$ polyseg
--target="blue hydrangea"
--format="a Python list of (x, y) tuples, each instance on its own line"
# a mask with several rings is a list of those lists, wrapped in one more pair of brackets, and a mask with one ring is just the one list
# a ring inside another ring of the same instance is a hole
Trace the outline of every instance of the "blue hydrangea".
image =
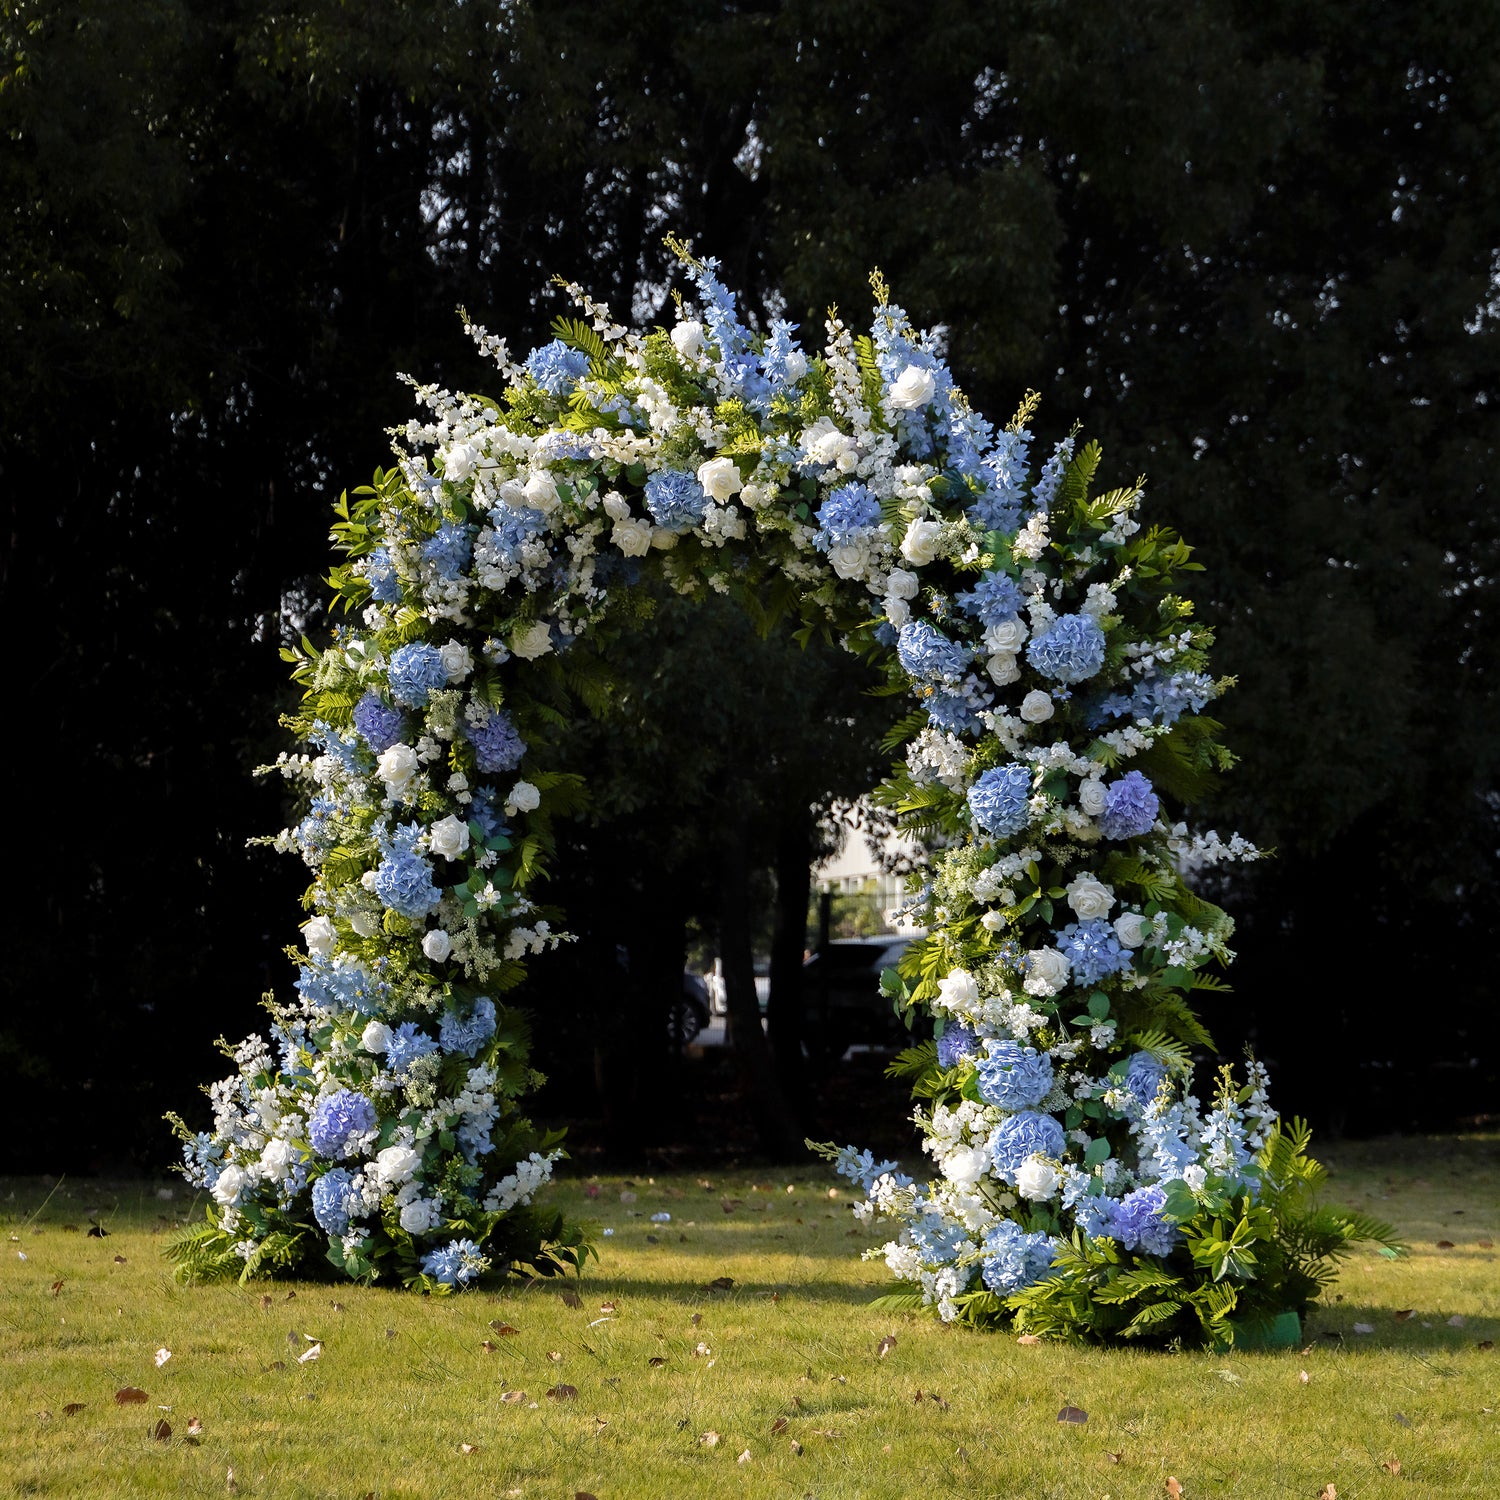
[(1066, 1149), (1066, 1139), (1061, 1125), (1053, 1116), (1033, 1111), (1022, 1111), (1007, 1117), (991, 1135), (989, 1145), (997, 1176), (1014, 1183), (1016, 1174), (1030, 1156), (1038, 1155), (1051, 1159), (1060, 1158)]
[(1022, 513), (1022, 502), (1020, 496), (993, 490), (980, 495), (965, 513), (977, 529), (985, 532), (996, 531), (1009, 535), (1017, 531), (1021, 523)]
[(373, 693), (366, 693), (355, 706), (352, 714), (354, 727), (373, 752), (378, 755), (402, 740), (405, 730), (405, 719), (399, 711), (390, 707)]
[(357, 1205), (352, 1189), (353, 1179), (349, 1171), (336, 1167), (319, 1177), (313, 1186), (311, 1195), (314, 1219), (330, 1235), (341, 1236), (348, 1230), (351, 1209)]
[(296, 987), (308, 1002), (326, 1011), (337, 1012), (355, 1011), (362, 1015), (373, 1015), (389, 998), (389, 985), (383, 978), (373, 976), (356, 961), (341, 956), (331, 962), (325, 958), (311, 958), (300, 968)]
[(701, 521), (708, 503), (708, 496), (693, 473), (684, 470), (660, 469), (647, 478), (645, 489), (646, 505), (656, 523), (669, 530), (682, 531)]
[(475, 1242), (461, 1238), (423, 1256), (422, 1268), (425, 1273), (438, 1282), (452, 1286), (463, 1286), (486, 1269), (487, 1263)]
[(977, 1090), (986, 1102), (1009, 1111), (1021, 1111), (1041, 1103), (1053, 1087), (1053, 1066), (1049, 1055), (1011, 1040), (986, 1042), (985, 1055), (977, 1061)]
[(386, 1060), (393, 1074), (399, 1079), (404, 1079), (412, 1064), (420, 1058), (438, 1051), (438, 1044), (413, 1021), (402, 1023), (392, 1031), (386, 1049)]
[(1046, 631), (1032, 638), (1026, 647), (1028, 661), (1041, 674), (1053, 680), (1068, 684), (1081, 682), (1095, 675), (1103, 665), (1105, 657), (1105, 636), (1102, 628), (1092, 616), (1081, 614), (1060, 615)]
[(308, 1140), (314, 1152), (323, 1157), (334, 1159), (350, 1155), (359, 1149), (359, 1139), (374, 1130), (377, 1124), (377, 1113), (373, 1102), (364, 1095), (348, 1089), (342, 1089), (319, 1100), (309, 1119)]
[(376, 869), (372, 886), (373, 892), (385, 906), (410, 919), (424, 917), (440, 900), (441, 892), (433, 883), (433, 866), (424, 858), (407, 848), (392, 848)]
[(450, 582), (461, 576), (469, 567), (472, 551), (472, 528), (464, 524), (444, 522), (422, 548), (422, 557), (432, 564), (439, 577)]
[(996, 837), (1007, 838), (1020, 832), (1028, 825), (1032, 777), (1028, 766), (1012, 762), (985, 771), (968, 790), (967, 799), (974, 822), (978, 827)]
[(456, 1138), (465, 1159), (472, 1163), (490, 1152), (493, 1148), (489, 1125), (467, 1121), (456, 1131)]
[(1102, 918), (1068, 924), (1057, 935), (1057, 948), (1068, 958), (1074, 983), (1081, 985), (1091, 985), (1110, 975), (1132, 968), (1132, 955), (1120, 942), (1111, 924)]
[(1182, 1236), (1177, 1225), (1160, 1214), (1165, 1202), (1166, 1192), (1159, 1184), (1136, 1189), (1114, 1204), (1109, 1213), (1105, 1233), (1118, 1241), (1125, 1249), (1162, 1257), (1168, 1256)]
[(1079, 1199), (1074, 1206), (1074, 1220), (1076, 1227), (1091, 1239), (1109, 1235), (1110, 1216), (1116, 1201), (1100, 1194), (1090, 1194)]
[(968, 648), (952, 640), (931, 624), (922, 620), (911, 620), (900, 627), (897, 640), (897, 656), (908, 675), (919, 681), (954, 683), (960, 680), (972, 657)]
[(966, 1024), (949, 1021), (937, 1041), (937, 1058), (940, 1067), (951, 1068), (965, 1058), (973, 1055), (977, 1049), (977, 1036), (974, 1030)]
[(1131, 771), (1106, 786), (1104, 807), (1097, 820), (1105, 837), (1114, 840), (1123, 840), (1149, 832), (1154, 825), (1160, 810), (1160, 803), (1148, 778), (1139, 771)]
[(965, 613), (976, 619), (986, 628), (1014, 618), (1022, 607), (1023, 597), (1014, 580), (1002, 572), (992, 571), (984, 574), (974, 589), (957, 595), (954, 601)]
[(357, 742), (353, 737), (334, 728), (321, 720), (315, 720), (308, 736), (309, 741), (318, 746), (325, 754), (338, 761), (345, 770), (354, 771), (358, 766), (358, 751)]
[(982, 1280), (989, 1289), (1003, 1295), (1018, 1291), (1045, 1278), (1050, 1270), (1056, 1251), (1056, 1242), (1044, 1233), (1027, 1233), (1016, 1221), (1007, 1219), (999, 1222), (989, 1231), (984, 1243), (985, 1258), (982, 1263)]
[(909, 1240), (926, 1265), (949, 1264), (971, 1245), (964, 1225), (952, 1223), (935, 1214), (927, 1214), (909, 1225)]
[(485, 773), (500, 773), (512, 771), (519, 765), (527, 750), (527, 744), (519, 735), (510, 716), (502, 710), (491, 712), (482, 724), (466, 726), (466, 733), (475, 750), (477, 769)]
[(456, 1011), (445, 1011), (439, 1032), (439, 1042), (445, 1052), (473, 1057), (479, 1049), (496, 1031), (496, 1009), (489, 997), (478, 997), (466, 1018), (461, 1018)]
[(923, 702), (930, 724), (939, 729), (958, 735), (975, 732), (984, 727), (978, 713), (993, 700), (984, 695), (972, 692), (972, 680), (963, 692), (930, 691), (924, 698)]
[(1123, 1077), (1124, 1088), (1144, 1107), (1155, 1100), (1167, 1071), (1164, 1065), (1150, 1053), (1138, 1052), (1130, 1056)]
[(524, 563), (523, 552), (524, 546), (546, 528), (546, 518), (543, 512), (530, 507), (511, 508), (501, 505), (490, 513), (492, 531), (487, 545), (508, 567), (519, 567)]
[(509, 833), (509, 827), (504, 821), (499, 810), (503, 801), (494, 788), (489, 786), (481, 786), (474, 791), (469, 809), (470, 820), (478, 822), (487, 840)]
[(387, 674), (392, 695), (397, 703), (414, 708), (426, 706), (430, 692), (447, 686), (448, 676), (438, 649), (426, 643), (414, 642), (398, 648), (391, 655)]
[(399, 575), (388, 549), (382, 546), (374, 549), (364, 561), (365, 575), (370, 585), (373, 599), (380, 604), (398, 604), (402, 599)]
[(851, 482), (836, 489), (824, 500), (817, 513), (820, 529), (814, 545), (826, 552), (831, 547), (848, 545), (858, 540), (860, 534), (881, 522), (880, 503), (863, 483)]
[(545, 391), (554, 396), (566, 395), (588, 371), (590, 361), (587, 353), (572, 348), (559, 339), (533, 350), (525, 362), (525, 370)]

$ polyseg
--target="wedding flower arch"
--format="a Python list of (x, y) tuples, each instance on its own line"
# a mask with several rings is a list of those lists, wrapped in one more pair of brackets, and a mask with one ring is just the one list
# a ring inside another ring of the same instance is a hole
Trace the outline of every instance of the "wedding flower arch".
[(931, 336), (914, 330), (877, 275), (872, 331), (859, 338), (830, 313), (822, 352), (806, 353), (785, 320), (752, 334), (715, 267), (675, 244), (699, 301), (668, 330), (633, 334), (571, 285), (581, 315), (517, 365), (500, 339), (468, 326), (503, 375), (503, 401), (418, 387), (423, 416), (397, 432), (398, 465), (338, 504), (334, 597), (347, 611), (328, 648), (287, 651), (307, 697), (291, 726), (310, 749), (277, 762), (311, 793), (308, 814), (275, 841), (313, 869), (295, 1001), (268, 1000), (275, 1025), (232, 1051), (238, 1071), (213, 1089), (214, 1130), (184, 1135), (188, 1175), (211, 1194), (208, 1222), (177, 1247), (188, 1275), (274, 1273), (322, 1255), (345, 1274), (451, 1291), (490, 1268), (575, 1266), (589, 1248), (582, 1232), (533, 1202), (561, 1149), (519, 1113), (529, 1081), (524, 1022), (500, 1002), (531, 956), (567, 938), (540, 916), (531, 893), (578, 784), (547, 767), (578, 638), (618, 630), (618, 606), (647, 568), (684, 595), (711, 589), (743, 599), (763, 618), (787, 614), (880, 666), (907, 704), (888, 741), (903, 756), (876, 794), (935, 847), (916, 901), (928, 931), (882, 983), (895, 1006), (930, 1011), (937, 1037), (902, 1056), (936, 1175), (924, 1185), (854, 1149), (822, 1148), (867, 1194), (857, 1213), (895, 1223), (883, 1254), (916, 1303), (977, 1324), (1012, 1318), (1049, 1332), (1225, 1338), (1231, 1315), (1305, 1303), (1349, 1239), (1381, 1227), (1306, 1208), (1305, 1131), (1279, 1128), (1257, 1063), (1202, 1105), (1189, 1092), (1192, 1050), (1209, 1045), (1190, 998), (1226, 988), (1208, 967), (1229, 960), (1230, 918), (1189, 889), (1191, 870), (1259, 855), (1244, 839), (1191, 834), (1176, 813), (1231, 762), (1206, 711), (1228, 684), (1208, 672), (1211, 637), (1178, 589), (1197, 564), (1176, 534), (1140, 522), (1141, 483), (1091, 495), (1100, 450), (1070, 434), (1038, 462), (1030, 430), (1034, 393), (1003, 428), (971, 409)]

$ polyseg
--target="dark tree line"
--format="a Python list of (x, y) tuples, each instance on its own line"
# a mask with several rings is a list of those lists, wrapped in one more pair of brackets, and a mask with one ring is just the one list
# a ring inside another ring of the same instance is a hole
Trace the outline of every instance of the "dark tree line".
[[(667, 229), (719, 256), (756, 316), (784, 306), (814, 344), (828, 304), (856, 316), (876, 262), (919, 323), (946, 323), (954, 367), (980, 406), (1005, 413), (1028, 384), (1044, 391), (1043, 437), (1083, 417), (1122, 480), (1146, 471), (1157, 514), (1182, 528), (1208, 562), (1198, 609), (1221, 628), (1220, 666), (1240, 679), (1223, 712), (1243, 761), (1212, 815), (1279, 853), (1224, 894), (1241, 923), (1238, 996), (1208, 1018), (1226, 1047), (1250, 1036), (1276, 1068), (1286, 1105), (1374, 1129), (1494, 1109), (1496, 1038), (1487, 913), (1496, 896), (1495, 502), (1500, 12), (1470, 3), (962, 4), (859, 3), (454, 5), (451, 0), (303, 1), (17, 0), (1, 9), (0, 475), (7, 515), (2, 584), (15, 664), (5, 755), (19, 891), (10, 897), (0, 1047), (27, 1160), (57, 1166), (163, 1153), (154, 1119), (215, 1068), (205, 1042), (255, 1025), (258, 993), (286, 982), (299, 872), (243, 842), (280, 824), (279, 788), (247, 775), (279, 750), (280, 635), (317, 624), (329, 500), (386, 459), (385, 429), (407, 414), (399, 373), (475, 388), (485, 380), (453, 317), (459, 303), (516, 346), (545, 339), (558, 271), (635, 316), (655, 317), (668, 285)], [(590, 732), (623, 758), (578, 841), (600, 857), (559, 868), (559, 886), (606, 943), (608, 895), (629, 889), (630, 926), (713, 920), (731, 875), (794, 864), (809, 805), (870, 769), (858, 702), (825, 717), (848, 730), (835, 752), (818, 722), (759, 758), (740, 754), (756, 688), (751, 673), (682, 743), (654, 745), (605, 712)], [(651, 700), (742, 648), (706, 616), (702, 629), (659, 623), (660, 674), (632, 661), (640, 722), (663, 723)], [(639, 1059), (599, 1086), (660, 1090), (659, 1063)], [(666, 806), (620, 802), (632, 783), (668, 790)], [(709, 780), (690, 793), (649, 769), (669, 764)], [(712, 890), (700, 913), (662, 892)], [(616, 1057), (642, 1029), (622, 1019)]]

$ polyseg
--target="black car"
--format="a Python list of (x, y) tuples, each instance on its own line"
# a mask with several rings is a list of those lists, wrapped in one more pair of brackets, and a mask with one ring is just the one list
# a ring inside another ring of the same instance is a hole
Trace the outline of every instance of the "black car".
[(826, 1059), (840, 1057), (853, 1045), (893, 1051), (912, 1045), (914, 1037), (890, 999), (880, 993), (881, 971), (896, 966), (911, 940), (908, 936), (891, 936), (831, 941), (808, 957), (802, 969), (808, 1050)]

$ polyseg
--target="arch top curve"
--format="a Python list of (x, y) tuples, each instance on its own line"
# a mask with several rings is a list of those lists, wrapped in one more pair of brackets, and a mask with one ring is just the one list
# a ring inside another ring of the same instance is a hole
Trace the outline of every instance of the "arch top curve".
[(647, 572), (681, 592), (731, 592), (762, 622), (787, 613), (875, 661), (905, 705), (888, 742), (903, 755), (878, 794), (936, 848), (922, 893), (930, 933), (885, 982), (896, 1003), (931, 1011), (938, 1037), (904, 1057), (937, 1176), (924, 1186), (850, 1148), (829, 1153), (898, 1229), (885, 1258), (943, 1316), (991, 1322), (1047, 1295), (1064, 1249), (1106, 1242), (1163, 1262), (1203, 1202), (1255, 1197), (1275, 1126), (1259, 1068), (1204, 1109), (1187, 1090), (1191, 1050), (1208, 1042), (1190, 998), (1221, 987), (1206, 967), (1229, 959), (1230, 919), (1189, 888), (1192, 867), (1258, 854), (1242, 840), (1190, 835), (1178, 814), (1230, 761), (1205, 710), (1226, 685), (1209, 673), (1211, 636), (1178, 590), (1196, 564), (1178, 536), (1140, 522), (1141, 482), (1094, 493), (1100, 450), (1073, 431), (1042, 456), (1030, 432), (1035, 394), (1001, 427), (970, 407), (931, 336), (916, 331), (879, 283), (871, 331), (857, 335), (830, 313), (821, 349), (806, 350), (784, 320), (758, 335), (745, 326), (712, 261), (684, 261), (698, 303), (669, 329), (631, 333), (574, 286), (578, 315), (519, 363), (483, 328), (467, 328), (501, 373), (500, 399), (417, 387), (422, 414), (397, 431), (397, 465), (340, 502), (333, 538), (346, 556), (330, 579), (346, 614), (329, 648), (287, 652), (307, 696), (293, 727), (318, 753), (281, 758), (280, 769), (309, 786), (311, 811), (277, 840), (313, 869), (296, 1001), (274, 1007), (279, 1060), (255, 1040), (235, 1054), (239, 1072), (217, 1090), (215, 1131), (187, 1138), (188, 1170), (216, 1202), (201, 1262), (264, 1269), (297, 1233), (347, 1273), (451, 1290), (496, 1264), (576, 1262), (580, 1237), (530, 1205), (559, 1150), (523, 1117), (524, 1028), (501, 1003), (529, 955), (560, 941), (530, 895), (577, 784), (547, 766), (548, 741), (564, 728), (550, 688), (600, 664), (576, 642), (624, 630), (619, 605)]

